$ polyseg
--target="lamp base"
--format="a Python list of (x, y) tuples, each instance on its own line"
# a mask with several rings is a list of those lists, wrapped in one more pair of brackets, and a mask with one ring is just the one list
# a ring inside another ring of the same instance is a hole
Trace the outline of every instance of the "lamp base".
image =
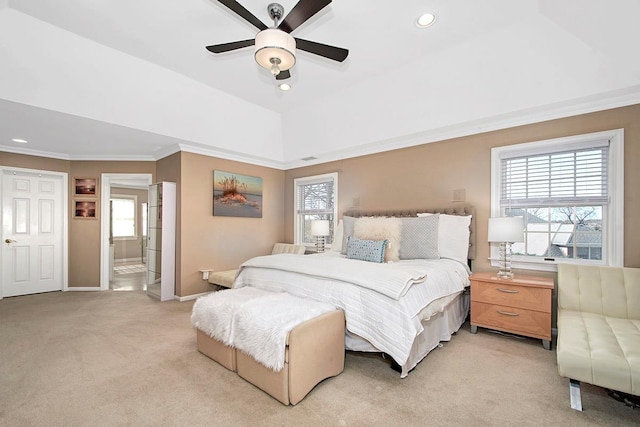
[(509, 280), (514, 278), (514, 274), (511, 270), (511, 243), (507, 242), (501, 242), (499, 248), (500, 262), (499, 260), (500, 268), (497, 274), (497, 279)]
[(325, 250), (325, 241), (324, 236), (317, 236), (316, 239), (316, 249), (317, 253), (323, 253)]
[(514, 278), (516, 276), (511, 272), (499, 270), (497, 274), (496, 275), (497, 279), (502, 280), (510, 280)]

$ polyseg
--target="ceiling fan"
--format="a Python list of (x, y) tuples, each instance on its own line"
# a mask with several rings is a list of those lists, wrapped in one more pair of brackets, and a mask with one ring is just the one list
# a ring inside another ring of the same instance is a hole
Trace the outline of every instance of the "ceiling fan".
[(225, 6), (253, 25), (260, 30), (254, 39), (245, 40), (208, 46), (205, 49), (217, 54), (255, 45), (255, 60), (261, 66), (271, 71), (277, 80), (284, 80), (290, 77), (290, 69), (296, 64), (296, 48), (330, 59), (340, 62), (344, 61), (348, 55), (349, 50), (293, 37), (290, 33), (329, 4), (332, 0), (300, 0), (283, 20), (284, 10), (283, 6), (277, 3), (272, 3), (267, 6), (268, 14), (275, 23), (271, 29), (235, 0), (218, 0)]

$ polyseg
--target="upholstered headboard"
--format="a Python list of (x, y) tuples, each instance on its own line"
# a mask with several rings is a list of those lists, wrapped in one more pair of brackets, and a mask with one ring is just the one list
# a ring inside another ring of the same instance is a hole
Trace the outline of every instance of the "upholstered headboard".
[(436, 213), (466, 216), (471, 215), (468, 257), (469, 260), (474, 260), (476, 256), (476, 237), (475, 208), (471, 206), (462, 206), (460, 207), (437, 208), (423, 209), (393, 210), (377, 210), (373, 211), (357, 210), (351, 210), (343, 213), (344, 216), (358, 217), (373, 216), (402, 217), (415, 217), (419, 213)]

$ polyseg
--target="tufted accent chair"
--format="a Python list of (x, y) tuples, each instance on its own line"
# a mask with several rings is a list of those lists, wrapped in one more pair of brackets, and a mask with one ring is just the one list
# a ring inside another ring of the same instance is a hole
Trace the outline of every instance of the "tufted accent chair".
[(580, 391), (580, 381), (633, 395), (640, 396), (640, 268), (622, 268), (558, 264), (558, 322), (557, 362), (559, 374), (570, 379), (570, 391), (571, 405), (573, 409), (582, 410)]
[[(235, 269), (233, 270), (217, 271), (209, 273), (208, 281), (209, 283), (228, 288), (232, 288), (238, 271), (239, 270)], [(303, 245), (299, 245), (286, 243), (275, 243), (271, 255), (284, 253), (299, 254), (304, 254), (307, 248)]]

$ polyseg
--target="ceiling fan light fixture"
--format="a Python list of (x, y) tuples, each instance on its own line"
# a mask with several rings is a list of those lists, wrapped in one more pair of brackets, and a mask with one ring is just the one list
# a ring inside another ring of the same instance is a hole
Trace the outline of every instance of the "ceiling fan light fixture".
[(288, 70), (294, 66), (296, 61), (295, 53), (296, 47), (295, 39), (289, 34), (281, 30), (275, 29), (266, 29), (257, 34), (255, 40), (255, 61), (262, 67), (269, 70), (276, 76), (281, 71)]

